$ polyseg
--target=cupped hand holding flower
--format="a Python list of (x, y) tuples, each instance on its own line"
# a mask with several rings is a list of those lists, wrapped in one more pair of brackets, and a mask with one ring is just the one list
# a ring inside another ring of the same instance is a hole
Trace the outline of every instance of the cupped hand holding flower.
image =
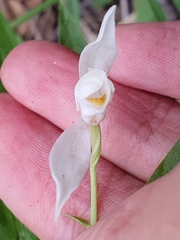
[[(108, 108), (106, 119), (102, 122), (103, 142), (103, 151), (98, 170), (100, 220), (98, 224), (86, 231), (81, 226), (64, 216), (60, 216), (58, 222), (54, 223), (55, 185), (49, 170), (49, 152), (52, 145), (62, 131), (76, 121), (78, 115), (74, 109), (74, 87), (78, 78), (78, 56), (61, 46), (46, 42), (29, 42), (22, 45), (11, 52), (2, 66), (1, 75), (3, 82), (10, 94), (0, 94), (0, 136), (0, 177), (0, 197), (16, 216), (43, 240), (58, 239), (69, 240), (76, 239), (84, 231), (81, 239), (92, 239), (98, 236), (100, 240), (105, 236), (109, 239), (121, 238), (128, 239), (138, 239), (143, 225), (143, 239), (179, 239), (179, 217), (180, 213), (179, 204), (180, 193), (179, 188), (179, 166), (170, 174), (137, 192), (143, 185), (142, 181), (146, 181), (157, 165), (171, 148), (179, 136), (180, 132), (179, 118), (180, 114), (179, 105), (170, 98), (180, 98), (179, 87), (179, 77), (180, 73), (178, 64), (180, 56), (179, 23), (161, 23), (121, 26), (117, 27), (118, 56), (109, 76), (115, 83), (116, 92), (112, 101)], [(90, 193), (88, 172), (80, 185), (65, 205), (64, 210), (81, 216), (85, 218), (89, 216), (89, 201)], [(171, 233), (167, 224), (168, 220), (175, 224)]]

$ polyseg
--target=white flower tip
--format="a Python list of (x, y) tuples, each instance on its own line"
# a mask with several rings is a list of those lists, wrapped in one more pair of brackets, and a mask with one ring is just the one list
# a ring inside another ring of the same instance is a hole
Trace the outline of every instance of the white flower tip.
[(59, 208), (55, 208), (55, 214), (54, 221), (57, 222), (59, 218), (61, 212), (61, 208), (63, 207)]
[(105, 15), (103, 20), (101, 26), (97, 39), (93, 42), (88, 44), (83, 50), (80, 56), (79, 65), (79, 76), (81, 77), (86, 73), (88, 72), (88, 68), (98, 69), (102, 70), (108, 74), (113, 64), (117, 54), (117, 48), (115, 38), (115, 14), (116, 6), (112, 6), (107, 12)]
[(56, 222), (57, 222), (60, 215), (62, 209), (65, 203), (66, 203), (70, 196), (72, 192), (71, 191), (73, 188), (69, 191), (68, 188), (66, 192), (66, 189), (63, 189), (62, 184), (58, 179), (55, 180), (56, 184), (56, 199), (55, 212), (55, 216), (54, 218)]
[(61, 210), (64, 204), (64, 202), (60, 201), (60, 193), (59, 189), (58, 182), (56, 184), (56, 198), (55, 213), (55, 220), (57, 223), (60, 214), (61, 212)]

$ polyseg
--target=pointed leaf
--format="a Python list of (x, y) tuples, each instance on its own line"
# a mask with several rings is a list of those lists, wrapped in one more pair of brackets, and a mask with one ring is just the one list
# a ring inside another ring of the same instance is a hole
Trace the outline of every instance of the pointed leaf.
[(103, 70), (104, 71), (108, 74), (113, 64), (117, 54), (117, 50), (115, 38), (115, 22), (114, 18), (116, 7), (117, 6), (112, 6), (108, 11), (104, 17), (100, 30), (98, 37), (95, 42), (90, 43), (86, 46), (81, 54), (79, 62), (79, 75), (80, 77), (84, 75), (84, 74), (88, 72), (88, 68), (99, 69)]
[(167, 155), (164, 159), (159, 165), (155, 171), (147, 182), (147, 184), (153, 181), (154, 181), (159, 178), (166, 174), (174, 168), (180, 161), (180, 139), (179, 139)]
[(91, 226), (89, 221), (85, 219), (78, 217), (65, 214), (62, 215), (64, 215), (69, 218), (70, 218), (80, 224), (86, 228), (89, 228)]
[(56, 200), (55, 219), (57, 220), (63, 206), (69, 198), (72, 192), (78, 187), (86, 172), (89, 166), (90, 160), (90, 133), (88, 125), (83, 126), (77, 125), (73, 125), (64, 131), (56, 141), (51, 150), (50, 155), (50, 167), (53, 179), (56, 183)]

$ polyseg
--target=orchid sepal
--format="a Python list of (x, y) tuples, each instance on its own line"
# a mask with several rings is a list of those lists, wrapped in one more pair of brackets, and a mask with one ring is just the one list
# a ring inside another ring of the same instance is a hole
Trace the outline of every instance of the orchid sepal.
[(79, 186), (81, 181), (88, 170), (91, 152), (90, 141), (90, 134), (89, 127), (85, 124), (73, 125), (66, 129), (55, 142), (51, 150), (49, 159), (50, 161), (50, 168), (52, 176), (56, 184), (56, 199), (55, 216), (55, 220), (57, 220), (62, 208), (69, 198), (72, 192)]
[(88, 44), (83, 50), (80, 56), (79, 65), (79, 77), (81, 78), (84, 74), (88, 72), (88, 68), (96, 69), (100, 69), (104, 71), (108, 75), (117, 55), (117, 49), (115, 37), (115, 23), (114, 18), (116, 7), (117, 6), (112, 6), (107, 12), (104, 17), (101, 25), (99, 33), (97, 39), (93, 42)]

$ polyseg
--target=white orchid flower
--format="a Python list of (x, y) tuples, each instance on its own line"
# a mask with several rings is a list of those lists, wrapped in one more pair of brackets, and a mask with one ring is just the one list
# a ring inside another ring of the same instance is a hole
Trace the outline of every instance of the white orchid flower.
[(116, 7), (112, 6), (106, 14), (103, 20), (98, 37), (96, 41), (87, 45), (81, 54), (79, 65), (79, 71), (80, 79), (76, 85), (75, 90), (76, 107), (79, 112), (80, 109), (82, 118), (79, 124), (71, 126), (61, 134), (54, 144), (50, 153), (50, 167), (53, 178), (56, 184), (56, 199), (55, 218), (57, 221), (62, 208), (72, 193), (79, 185), (84, 176), (87, 171), (90, 162), (91, 150), (89, 125), (96, 125), (104, 119), (107, 105), (111, 101), (114, 91), (113, 83), (107, 78), (107, 76), (114, 61), (116, 56), (115, 27), (114, 16)]
[(115, 38), (115, 24), (114, 17), (116, 6), (112, 6), (106, 14), (103, 20), (100, 30), (99, 34), (96, 41), (89, 44), (85, 47), (81, 54), (79, 62), (79, 75), (80, 79), (75, 87), (75, 92), (76, 110), (81, 112), (81, 116), (86, 123), (90, 125), (96, 125), (100, 123), (104, 118), (106, 113), (106, 108), (108, 104), (111, 100), (114, 92), (114, 87), (112, 82), (107, 77), (117, 55), (117, 50)]

